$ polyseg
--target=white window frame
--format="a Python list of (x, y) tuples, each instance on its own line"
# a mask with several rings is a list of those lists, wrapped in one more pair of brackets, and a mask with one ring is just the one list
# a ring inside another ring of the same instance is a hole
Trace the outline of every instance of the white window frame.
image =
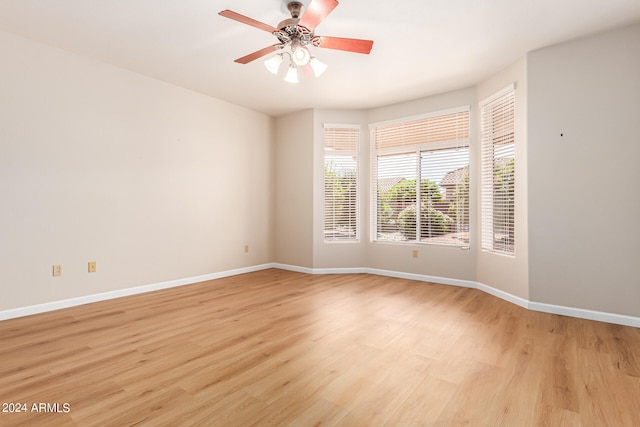
[[(515, 136), (515, 84), (511, 84), (478, 103), (480, 108), (481, 139), (481, 169), (480, 192), (481, 227), (481, 250), (488, 252), (514, 257), (516, 252), (515, 201), (516, 188), (515, 181), (515, 170), (517, 163), (515, 149), (517, 142)], [(495, 186), (495, 169), (500, 158), (507, 159), (513, 159), (513, 180), (511, 184), (513, 188), (513, 195), (510, 202), (502, 198), (496, 201)], [(495, 215), (495, 203), (501, 203), (509, 213), (507, 219), (501, 223)], [(498, 118), (501, 114), (500, 120), (505, 123), (499, 134), (494, 131), (494, 124)], [(500, 157), (495, 154), (498, 147), (506, 147), (509, 157)], [(504, 143), (505, 138), (511, 142)], [(500, 229), (500, 233), (495, 229)]]
[[(371, 203), (370, 210), (370, 240), (374, 242), (396, 244), (446, 245), (468, 248), (470, 242), (450, 243), (444, 243), (432, 241), (421, 241), (420, 221), (416, 221), (416, 240), (387, 240), (378, 238), (378, 156), (401, 154), (416, 154), (416, 205), (420, 204), (420, 184), (422, 180), (421, 172), (421, 153), (447, 149), (470, 148), (470, 106), (465, 106), (387, 121), (369, 124), (370, 136), (370, 199)], [(400, 124), (454, 114), (464, 112), (469, 115), (467, 125), (467, 137), (462, 139), (455, 139), (447, 141), (419, 143), (400, 147), (377, 149), (376, 144), (376, 129), (383, 126)], [(467, 205), (466, 215), (470, 215), (470, 209)]]
[[(361, 233), (360, 208), (360, 188), (361, 184), (360, 171), (360, 157), (361, 125), (357, 124), (346, 124), (324, 123), (323, 128), (323, 194), (322, 198), (323, 202), (323, 237), (325, 243), (348, 243), (359, 242)], [(327, 236), (327, 219), (326, 178), (326, 174), (327, 158), (333, 154), (335, 156), (337, 152), (327, 147), (327, 131), (330, 129), (345, 129), (355, 131), (356, 133), (355, 147), (352, 149), (345, 149), (339, 150), (338, 156), (347, 157), (352, 157), (355, 161), (355, 191), (354, 210), (349, 214), (355, 216), (355, 221), (353, 235), (339, 236)]]

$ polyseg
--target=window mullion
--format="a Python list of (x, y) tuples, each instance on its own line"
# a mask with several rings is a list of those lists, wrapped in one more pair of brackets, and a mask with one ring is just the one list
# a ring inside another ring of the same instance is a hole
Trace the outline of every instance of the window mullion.
[(421, 153), (418, 149), (416, 152), (416, 177), (417, 175), (416, 184), (416, 241), (419, 242), (421, 241), (421, 219), (422, 211), (421, 194), (422, 170), (421, 165), (422, 161), (421, 157)]

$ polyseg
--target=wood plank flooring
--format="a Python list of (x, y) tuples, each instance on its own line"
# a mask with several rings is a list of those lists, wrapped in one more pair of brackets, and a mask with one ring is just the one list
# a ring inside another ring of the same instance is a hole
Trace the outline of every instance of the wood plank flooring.
[[(309, 275), (273, 269), (254, 273), (0, 322), (0, 403), (27, 403), (27, 413), (0, 413), (0, 426), (48, 425), (259, 426), (278, 425), (307, 426), (640, 426), (640, 329), (528, 311), (476, 290), (370, 275)], [(34, 403), (49, 403), (42, 412), (32, 411)]]

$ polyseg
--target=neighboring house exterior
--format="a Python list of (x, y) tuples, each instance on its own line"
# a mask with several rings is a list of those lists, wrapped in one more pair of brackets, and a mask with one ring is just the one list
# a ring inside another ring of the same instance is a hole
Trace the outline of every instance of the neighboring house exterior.
[(394, 186), (399, 183), (406, 180), (405, 179), (404, 177), (392, 177), (390, 178), (383, 178), (378, 180), (378, 186), (379, 194), (385, 194)]
[(469, 167), (468, 165), (449, 172), (444, 176), (439, 185), (444, 190), (442, 195), (444, 200), (450, 200), (455, 194), (456, 188), (458, 184), (462, 183), (465, 177), (469, 175)]

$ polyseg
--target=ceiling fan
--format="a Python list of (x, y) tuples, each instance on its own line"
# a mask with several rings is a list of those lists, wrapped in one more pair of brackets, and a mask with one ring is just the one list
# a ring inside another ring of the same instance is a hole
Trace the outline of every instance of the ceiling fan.
[(271, 33), (278, 39), (278, 43), (266, 47), (235, 60), (236, 63), (245, 64), (275, 52), (280, 52), (264, 62), (267, 69), (276, 75), (285, 55), (289, 57), (290, 62), (285, 81), (293, 83), (298, 83), (298, 66), (307, 74), (312, 74), (317, 77), (325, 71), (327, 66), (312, 56), (307, 46), (332, 49), (365, 54), (370, 54), (374, 41), (349, 38), (322, 36), (314, 34), (316, 28), (338, 5), (338, 0), (312, 0), (302, 16), (303, 4), (298, 1), (292, 1), (286, 6), (291, 14), (291, 19), (286, 19), (279, 23), (277, 28), (227, 9), (218, 13), (220, 15)]

